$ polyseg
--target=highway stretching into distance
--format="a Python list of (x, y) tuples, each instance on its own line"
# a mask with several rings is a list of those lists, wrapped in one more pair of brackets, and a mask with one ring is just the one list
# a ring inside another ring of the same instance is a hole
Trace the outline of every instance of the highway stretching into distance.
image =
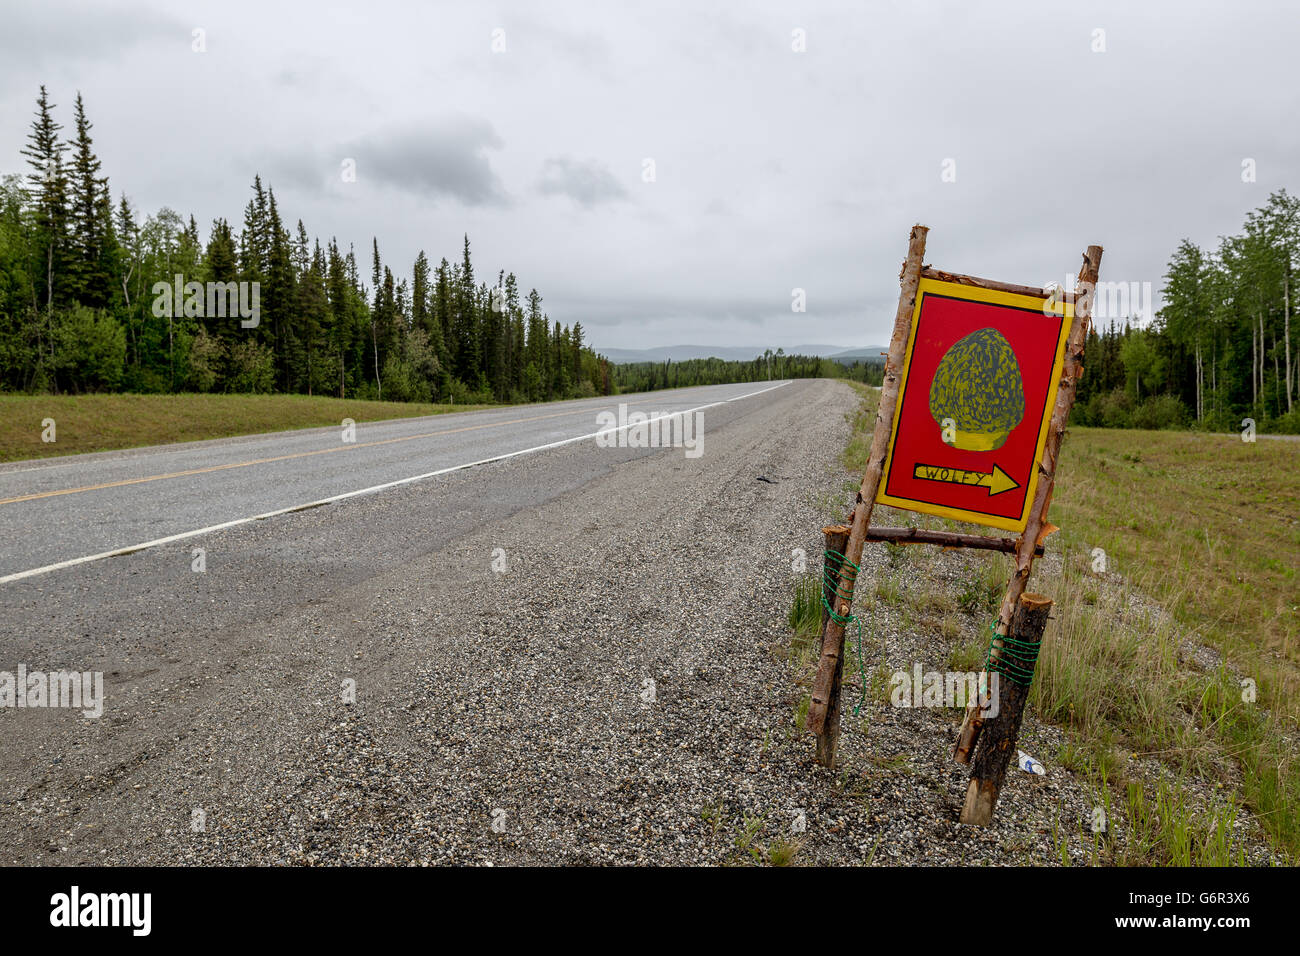
[(0, 467), (0, 540), (7, 542), (0, 556), (0, 586), (148, 546), (194, 537), (232, 525), (437, 476), (463, 468), (589, 439), (603, 429), (597, 418), (601, 412), (616, 413), (620, 403), (653, 417), (709, 409), (782, 387), (785, 382), (760, 382), (683, 389), (357, 424), (353, 442), (344, 442), (342, 427), (319, 428), (17, 463)]

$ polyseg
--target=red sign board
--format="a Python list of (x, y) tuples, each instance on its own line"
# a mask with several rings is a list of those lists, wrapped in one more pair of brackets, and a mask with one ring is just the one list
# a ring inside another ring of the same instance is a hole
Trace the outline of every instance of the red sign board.
[(923, 278), (919, 285), (885, 469), (876, 500), (882, 504), (1015, 531), (1025, 529), (1059, 383), (1073, 306), (1038, 297)]

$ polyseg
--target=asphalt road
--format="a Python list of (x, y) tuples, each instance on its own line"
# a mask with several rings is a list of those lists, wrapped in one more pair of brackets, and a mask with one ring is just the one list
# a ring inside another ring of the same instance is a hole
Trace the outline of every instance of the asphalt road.
[(33, 574), (56, 573), (68, 562), (81, 562), (185, 535), (196, 536), (229, 524), (353, 495), (366, 494), (410, 480), (433, 480), (449, 471), (578, 440), (602, 430), (597, 417), (602, 411), (616, 414), (620, 404), (653, 417), (733, 402), (783, 384), (766, 382), (684, 389), (356, 425), (350, 441), (344, 441), (344, 428), (321, 428), (78, 456), (0, 467), (0, 540), (7, 542), (0, 556), (0, 586)]

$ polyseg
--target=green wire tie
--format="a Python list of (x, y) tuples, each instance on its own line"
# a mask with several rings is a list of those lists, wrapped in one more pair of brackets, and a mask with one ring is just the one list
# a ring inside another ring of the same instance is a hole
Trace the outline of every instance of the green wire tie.
[(830, 548), (824, 550), (823, 588), (821, 594), (822, 603), (830, 618), (846, 628), (849, 623), (855, 623), (857, 627), (856, 639), (860, 674), (860, 700), (853, 710), (853, 716), (857, 716), (866, 702), (866, 675), (862, 647), (862, 621), (853, 614), (840, 615), (826, 597), (827, 591), (833, 591), (836, 601), (851, 606), (855, 581), (860, 568), (843, 554)]
[[(1027, 688), (1032, 684), (1036, 663), (1042, 642), (1025, 642), (1007, 635), (999, 635), (996, 630), (997, 621), (990, 622), (990, 629), (993, 633), (985, 661), (985, 670), (999, 673), (1016, 683)], [(995, 659), (992, 654), (994, 640), (1002, 640), (999, 656)]]

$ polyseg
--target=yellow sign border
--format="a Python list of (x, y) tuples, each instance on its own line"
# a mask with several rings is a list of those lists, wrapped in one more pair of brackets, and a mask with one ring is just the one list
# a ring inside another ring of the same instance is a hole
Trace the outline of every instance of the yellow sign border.
[[(1053, 408), (1059, 391), (1066, 346), (1074, 315), (1073, 303), (1064, 301), (1047, 310), (1048, 295), (1038, 297), (923, 277), (919, 281), (896, 402), (894, 418), (875, 502), (914, 512), (924, 513), (1015, 532), (1024, 532), (1034, 498)], [(886, 495), (910, 365), (922, 307), (927, 293), (970, 301), (1038, 311), (1062, 319), (1051, 378), (1058, 388), (1048, 390), (1021, 516), (1015, 519)]]

